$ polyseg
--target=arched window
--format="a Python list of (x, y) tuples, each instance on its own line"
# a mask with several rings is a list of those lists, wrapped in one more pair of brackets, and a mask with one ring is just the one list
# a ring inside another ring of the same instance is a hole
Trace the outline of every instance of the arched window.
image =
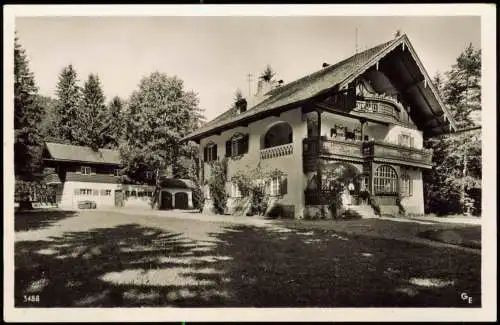
[(379, 166), (375, 172), (374, 179), (374, 190), (375, 194), (397, 194), (397, 188), (398, 180), (396, 171), (391, 166), (385, 165), (381, 165), (383, 166)]
[(293, 139), (293, 132), (292, 128), (289, 124), (285, 122), (281, 122), (272, 126), (266, 133), (264, 137), (264, 148), (268, 148), (282, 145), (292, 143)]

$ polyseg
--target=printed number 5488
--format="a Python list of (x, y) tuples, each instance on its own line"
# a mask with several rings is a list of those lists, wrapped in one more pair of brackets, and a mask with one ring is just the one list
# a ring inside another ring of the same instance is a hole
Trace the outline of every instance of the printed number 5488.
[(24, 295), (23, 298), (25, 303), (28, 302), (32, 303), (34, 302), (38, 302), (36, 303), (40, 302), (40, 298), (39, 295)]

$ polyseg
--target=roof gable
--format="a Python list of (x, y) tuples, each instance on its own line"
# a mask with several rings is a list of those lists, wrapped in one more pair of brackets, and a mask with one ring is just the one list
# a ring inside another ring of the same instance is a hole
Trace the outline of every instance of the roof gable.
[(269, 112), (297, 105), (333, 89), (344, 89), (356, 78), (368, 69), (375, 65), (392, 51), (400, 46), (409, 51), (419, 69), (424, 77), (426, 91), (421, 94), (429, 107), (430, 114), (426, 117), (435, 119), (435, 126), (430, 133), (446, 133), (445, 126), (448, 122), (451, 129), (456, 129), (453, 119), (445, 107), (429, 77), (406, 35), (403, 35), (397, 38), (350, 57), (336, 64), (327, 67), (268, 92), (265, 99), (245, 112), (236, 116), (230, 109), (187, 136), (182, 140), (196, 140), (249, 121), (255, 120)]

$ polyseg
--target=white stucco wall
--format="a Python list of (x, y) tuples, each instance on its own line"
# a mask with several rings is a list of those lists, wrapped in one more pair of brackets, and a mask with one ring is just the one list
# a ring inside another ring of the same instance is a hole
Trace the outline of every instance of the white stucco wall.
[(419, 169), (411, 169), (406, 171), (409, 173), (412, 180), (412, 195), (408, 197), (403, 197), (401, 201), (402, 206), (405, 208), (407, 214), (415, 214), (419, 215), (424, 214), (424, 199), (423, 188), (422, 171)]
[[(238, 127), (224, 132), (219, 135), (214, 135), (201, 140), (200, 145), (200, 157), (203, 161), (203, 148), (210, 142), (216, 143), (218, 147), (218, 156), (221, 161), (225, 156), (225, 144), (235, 133), (240, 132), (244, 134), (249, 134), (249, 152), (236, 159), (228, 158), (228, 181), (239, 171), (250, 171), (256, 168), (260, 161), (263, 171), (271, 171), (277, 169), (287, 174), (287, 183), (288, 194), (284, 195), (282, 202), (285, 204), (295, 205), (295, 213), (297, 218), (302, 213), (304, 198), (304, 182), (302, 160), (302, 141), (307, 135), (307, 127), (306, 122), (302, 120), (302, 113), (300, 108), (284, 112), (278, 117), (274, 116), (263, 119), (250, 124), (246, 127)], [(286, 122), (290, 124), (293, 130), (293, 154), (279, 157), (264, 159), (260, 159), (261, 145), (261, 138), (271, 126), (279, 122)], [(208, 164), (204, 162), (204, 178), (209, 180), (210, 174), (210, 168)], [(230, 183), (227, 183), (227, 193), (231, 193)]]
[[(118, 184), (106, 183), (78, 182), (65, 182), (63, 188), (60, 207), (63, 209), (78, 209), (78, 201), (89, 200), (96, 202), (97, 208), (106, 207), (113, 207), (115, 202), (114, 200), (115, 196), (114, 190), (118, 189)], [(77, 195), (74, 193), (75, 189), (86, 189), (99, 190), (99, 195)], [(101, 190), (110, 190), (112, 191), (110, 196), (101, 195)]]

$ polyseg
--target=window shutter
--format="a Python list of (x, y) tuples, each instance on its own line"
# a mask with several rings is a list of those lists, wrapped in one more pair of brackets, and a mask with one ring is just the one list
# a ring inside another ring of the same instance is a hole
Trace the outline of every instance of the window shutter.
[(398, 136), (398, 145), (401, 145), (399, 146), (403, 145), (402, 136), (400, 133)]
[[(228, 140), (227, 142), (226, 140), (226, 157), (228, 157), (232, 156), (232, 151), (231, 153), (232, 145), (232, 140)], [(235, 154), (237, 154), (236, 152)]]
[(203, 161), (207, 161), (207, 152), (208, 150), (207, 149), (209, 148), (205, 147), (204, 148), (204, 152)]
[(249, 136), (247, 133), (243, 138), (242, 153), (245, 154), (243, 153), (248, 153), (249, 145)]
[(217, 145), (215, 145), (212, 147), (214, 160), (218, 160), (218, 154)]
[(79, 174), (83, 173), (82, 172), (82, 166), (75, 166), (74, 168), (76, 173)]
[(96, 173), (96, 168), (95, 167), (91, 167), (91, 175), (95, 175)]
[(413, 149), (414, 145), (414, 137), (410, 137), (410, 147), (412, 147)]
[(281, 179), (280, 194), (283, 195), (287, 194), (287, 178), (286, 176), (282, 176)]
[(74, 190), (74, 194), (77, 195), (79, 195), (80, 191), (80, 189), (76, 188)]

